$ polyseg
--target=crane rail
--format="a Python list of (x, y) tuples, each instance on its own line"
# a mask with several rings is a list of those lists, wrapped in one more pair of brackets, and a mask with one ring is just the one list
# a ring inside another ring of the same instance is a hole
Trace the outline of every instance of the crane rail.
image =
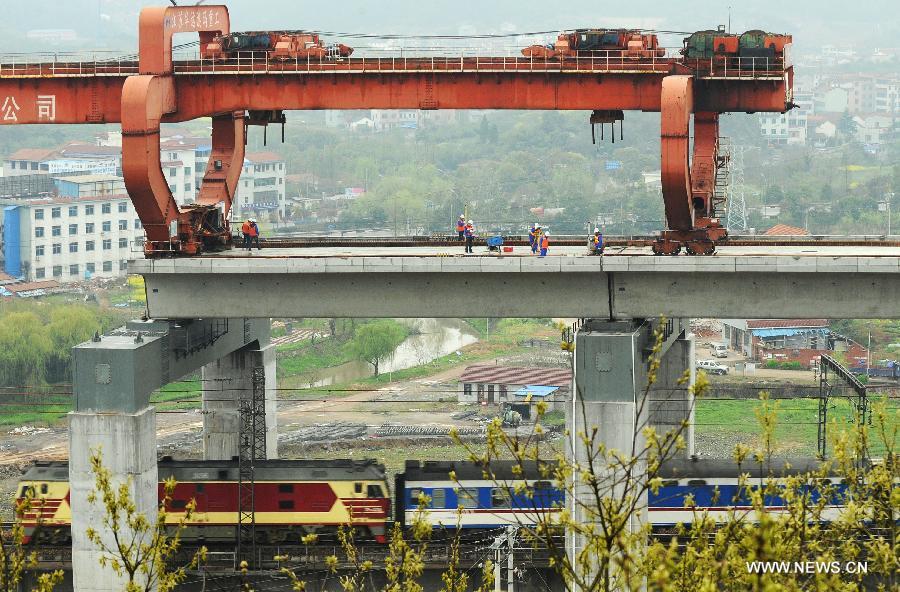
[[(428, 236), (389, 237), (285, 237), (273, 236), (262, 241), (262, 248), (374, 247), (445, 247), (462, 246), (456, 235), (432, 235)], [(772, 247), (900, 247), (900, 240), (881, 236), (811, 236), (799, 238), (744, 236), (732, 236), (720, 242), (718, 246), (753, 247), (761, 246)], [(604, 244), (609, 247), (650, 247), (657, 238), (653, 235), (613, 236), (604, 235)], [(552, 246), (586, 246), (589, 238), (582, 235), (552, 235)], [(529, 246), (528, 237), (521, 235), (503, 235), (503, 245), (508, 246)], [(475, 238), (475, 245), (486, 246), (486, 237)]]

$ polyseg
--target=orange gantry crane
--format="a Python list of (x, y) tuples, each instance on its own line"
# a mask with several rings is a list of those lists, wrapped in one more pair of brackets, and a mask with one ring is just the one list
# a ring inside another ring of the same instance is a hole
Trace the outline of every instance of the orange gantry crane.
[[(339, 109), (461, 109), (590, 110), (592, 124), (616, 123), (627, 109), (661, 113), (662, 183), (667, 225), (653, 247), (656, 254), (711, 253), (726, 233), (717, 217), (716, 178), (725, 161), (719, 150), (718, 117), (725, 112), (784, 112), (791, 108), (793, 71), (788, 36), (778, 37), (772, 56), (743, 58), (730, 55), (730, 40), (708, 54), (691, 53), (667, 57), (656, 47), (644, 52), (634, 42), (651, 36), (621, 35), (630, 42), (629, 51), (526, 51), (524, 57), (349, 57), (353, 50), (343, 45), (327, 47), (315, 35), (292, 32), (252, 34), (277, 40), (279, 51), (261, 49), (232, 35), (226, 6), (166, 6), (141, 10), (137, 61), (66, 61), (0, 64), (0, 124), (31, 124), (122, 123), (122, 166), (126, 187), (146, 231), (146, 255), (195, 254), (231, 243), (227, 220), (243, 165), (246, 125), (284, 124), (284, 110)], [(212, 149), (197, 203), (178, 207), (168, 187), (160, 163), (160, 123), (191, 121), (200, 117), (212, 117)], [(173, 60), (173, 34), (199, 32), (199, 59)], [(694, 118), (693, 149), (689, 129)]]

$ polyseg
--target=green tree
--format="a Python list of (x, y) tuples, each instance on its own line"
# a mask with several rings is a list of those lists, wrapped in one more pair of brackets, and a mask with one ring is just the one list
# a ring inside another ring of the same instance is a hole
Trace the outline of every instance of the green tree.
[(845, 139), (854, 140), (857, 129), (857, 124), (852, 115), (847, 111), (845, 111), (838, 123), (837, 130)]
[(389, 357), (393, 352), (404, 340), (408, 334), (404, 327), (391, 320), (380, 320), (362, 326), (357, 329), (353, 338), (347, 345), (347, 351), (353, 358), (367, 362), (373, 366), (376, 376), (378, 376), (380, 363)]
[(13, 312), (0, 318), (0, 384), (7, 386), (20, 386), (41, 384), (45, 381), (46, 371), (46, 362), (53, 350), (53, 342), (49, 336), (47, 329), (36, 314), (32, 312)]
[(72, 349), (75, 345), (87, 341), (97, 331), (101, 329), (101, 324), (94, 311), (84, 306), (75, 305), (73, 306), (57, 307), (51, 310), (50, 321), (46, 328), (47, 334), (52, 343), (52, 349), (47, 358), (46, 365), (47, 369), (46, 376), (48, 381), (53, 382), (71, 380)]
[(170, 592), (184, 580), (188, 569), (196, 569), (206, 558), (206, 547), (201, 547), (194, 555), (188, 564), (172, 569), (172, 563), (180, 548), (180, 537), (196, 506), (196, 502), (192, 499), (186, 506), (184, 515), (175, 523), (174, 533), (170, 535), (167, 530), (167, 509), (176, 485), (175, 479), (171, 478), (164, 483), (164, 495), (154, 516), (149, 517), (138, 511), (130, 489), (131, 485), (129, 481), (114, 483), (111, 472), (103, 465), (101, 451), (97, 449), (91, 452), (91, 469), (95, 479), (95, 488), (87, 499), (92, 504), (99, 504), (103, 511), (102, 526), (111, 536), (105, 537), (92, 527), (87, 530), (87, 537), (101, 552), (100, 567), (111, 569), (117, 576), (125, 578), (125, 592)]
[[(0, 529), (0, 592), (19, 592), (23, 589), (22, 581), (26, 571), (36, 569), (38, 564), (36, 552), (29, 549), (25, 541), (25, 530), (21, 522), (17, 521), (9, 530)], [(64, 575), (61, 570), (39, 575), (33, 587), (31, 592), (49, 592), (62, 581)], [(33, 493), (29, 490), (25, 497), (16, 503), (16, 518), (21, 518), (24, 513), (32, 509), (33, 499)]]

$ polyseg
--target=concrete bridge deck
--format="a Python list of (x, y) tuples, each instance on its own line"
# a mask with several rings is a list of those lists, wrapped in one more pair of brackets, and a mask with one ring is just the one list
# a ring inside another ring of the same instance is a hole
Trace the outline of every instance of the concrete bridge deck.
[(488, 254), (483, 246), (473, 255), (463, 255), (460, 247), (345, 247), (292, 249), (270, 248), (251, 252), (236, 250), (190, 258), (132, 260), (129, 271), (145, 276), (150, 316), (157, 318), (211, 317), (224, 315), (322, 317), (328, 316), (441, 317), (473, 316), (514, 317), (567, 316), (609, 318), (711, 316), (753, 318), (892, 318), (900, 315), (900, 248), (887, 246), (761, 246), (721, 247), (713, 257), (655, 256), (645, 247), (611, 247), (604, 256), (588, 256), (584, 247), (551, 247), (551, 256), (535, 258), (526, 247), (515, 247), (513, 254)]

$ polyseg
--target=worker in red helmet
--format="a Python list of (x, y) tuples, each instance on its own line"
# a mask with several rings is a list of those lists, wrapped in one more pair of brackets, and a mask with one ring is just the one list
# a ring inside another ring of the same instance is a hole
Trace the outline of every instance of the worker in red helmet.
[(466, 226), (465, 216), (462, 213), (458, 218), (456, 222), (456, 230), (458, 234), (458, 240), (463, 242)]
[(545, 231), (541, 233), (540, 246), (540, 257), (545, 257), (547, 254), (549, 246), (549, 235), (550, 235), (549, 231)]

